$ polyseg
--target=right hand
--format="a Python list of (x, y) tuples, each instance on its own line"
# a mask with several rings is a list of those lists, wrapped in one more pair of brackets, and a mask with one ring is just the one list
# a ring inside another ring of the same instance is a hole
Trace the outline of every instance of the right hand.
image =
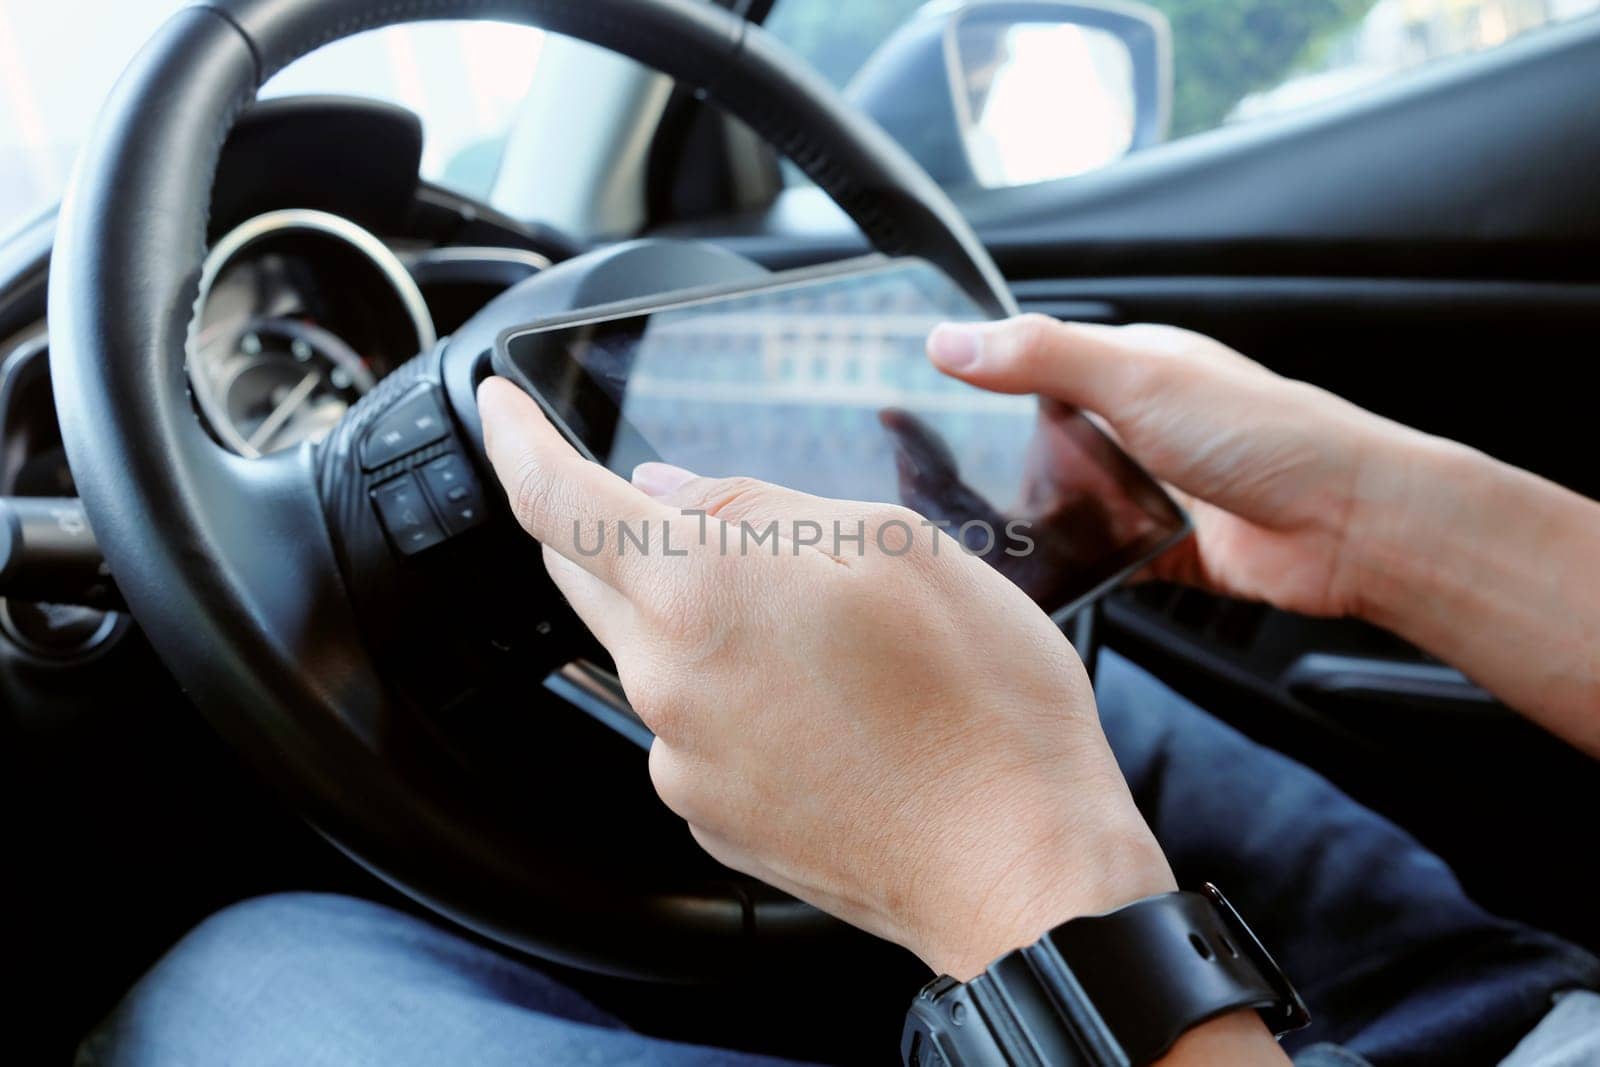
[(1158, 561), (1145, 576), (1166, 578), (1312, 615), (1339, 616), (1360, 613), (1361, 570), (1352, 556), (1364, 537), (1361, 527), (1404, 501), (1403, 471), (1374, 457), (1386, 451), (1408, 431), (1306, 383), (1285, 379), (1215, 341), (1184, 329), (1154, 325), (1112, 326), (1062, 323), (1036, 314), (1001, 322), (941, 325), (929, 338), (929, 358), (945, 373), (994, 392), (1036, 393), (1102, 416), (1125, 449), (1171, 488), (1193, 517), (1197, 535)]
[[(542, 543), (549, 573), (579, 616), (613, 656), (628, 699), (655, 735), (649, 767), (660, 796), (715, 858), (917, 953), (935, 969), (964, 979), (1058, 923), (1173, 889), (1171, 870), (1136, 806), (1102, 732), (1085, 669), (1058, 628), (1020, 589), (911, 512), (887, 506), (821, 499), (748, 479), (709, 479), (659, 464), (642, 464), (632, 485), (575, 452), (526, 393), (493, 377), (478, 390), (487, 451), (521, 525)], [(639, 536), (626, 550), (619, 523)]]

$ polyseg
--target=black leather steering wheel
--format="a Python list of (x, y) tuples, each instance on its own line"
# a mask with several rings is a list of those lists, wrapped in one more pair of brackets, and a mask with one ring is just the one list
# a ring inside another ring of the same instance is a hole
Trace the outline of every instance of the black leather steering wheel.
[[(993, 312), (1014, 309), (1000, 274), (947, 197), (901, 149), (757, 27), (702, 0), (215, 0), (178, 12), (145, 47), (117, 85), (83, 154), (60, 218), (50, 281), (53, 383), (67, 451), (90, 520), (127, 602), (167, 665), (211, 722), (346, 852), (429, 906), (509, 945), (594, 969), (659, 977), (719, 974), (829, 929), (828, 920), (713, 867), (647, 879), (597, 843), (592, 807), (618, 835), (649, 799), (642, 765), (607, 776), (587, 767), (600, 792), (553, 813), (535, 784), (505, 787), (454, 755), (461, 734), (483, 726), (497, 739), (515, 716), (466, 712), (462, 692), (505, 692), (488, 683), (428, 687), (446, 674), (514, 679), (517, 667), (442, 654), (436, 680), (422, 663), (423, 694), (389, 672), (394, 647), (427, 657), (417, 635), (474, 628), (452, 618), (449, 595), (492, 572), (460, 570), (447, 581), (417, 578), (398, 557), (376, 565), (352, 548), (372, 531), (361, 434), (412, 389), (435, 389), (463, 456), (477, 467), (470, 383), (484, 336), (518, 323), (516, 299), (495, 301), (451, 343), (416, 359), (371, 394), (324, 445), (247, 461), (220, 448), (201, 427), (188, 396), (183, 356), (201, 271), (212, 182), (228, 130), (270, 75), (318, 46), (362, 30), (422, 19), (473, 18), (524, 22), (610, 48), (702, 90), (801, 166), (885, 253), (921, 255), (939, 265)], [(518, 720), (529, 748), (516, 750), (525, 777), (558, 777), (602, 743), (546, 713)], [(465, 554), (517, 570), (509, 596), (551, 596), (539, 582), (536, 552), (498, 514)], [(397, 605), (386, 620), (375, 624), (374, 603)]]

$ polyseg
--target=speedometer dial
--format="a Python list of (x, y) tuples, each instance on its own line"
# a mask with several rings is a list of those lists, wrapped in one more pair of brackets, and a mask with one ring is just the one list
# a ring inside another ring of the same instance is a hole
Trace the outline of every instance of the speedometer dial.
[(294, 210), (270, 213), (247, 222), (219, 241), (204, 266), (198, 312), (188, 342), (188, 371), (197, 408), (216, 439), (237, 453), (253, 458), (323, 437), (367, 390), (401, 362), (435, 342), (434, 329), (421, 293), (396, 257), (376, 237), (347, 220), (319, 212)]
[(243, 455), (261, 455), (320, 438), (336, 424), (348, 408), (377, 382), (368, 364), (338, 337), (316, 325), (287, 318), (257, 319), (248, 325), (237, 346), (239, 351), (221, 366), (216, 387), (226, 425), (241, 438)]

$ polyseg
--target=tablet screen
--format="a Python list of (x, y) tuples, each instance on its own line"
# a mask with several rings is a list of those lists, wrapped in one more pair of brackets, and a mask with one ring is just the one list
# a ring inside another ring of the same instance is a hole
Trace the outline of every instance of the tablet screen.
[(936, 268), (917, 260), (901, 260), (860, 270), (788, 281), (779, 275), (750, 291), (660, 301), (661, 306), (527, 328), (502, 339), (501, 359), (567, 435), (594, 458), (626, 477), (639, 462), (661, 459), (708, 477), (746, 475), (824, 497), (903, 504), (927, 519), (926, 538), (938, 528), (999, 568), (1052, 613), (1066, 614), (1184, 535), (1187, 519), (1158, 485), (1080, 413), (1048, 401), (985, 392), (939, 373), (923, 353), (928, 332), (939, 322), (982, 318), (976, 306)]

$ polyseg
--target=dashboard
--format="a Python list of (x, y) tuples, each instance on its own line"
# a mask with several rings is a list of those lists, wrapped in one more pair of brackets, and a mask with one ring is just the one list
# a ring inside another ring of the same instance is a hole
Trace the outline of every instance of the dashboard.
[[(562, 235), (532, 229), (417, 178), (422, 135), (414, 115), (397, 108), (361, 100), (289, 98), (260, 105), (240, 122), (226, 147), (213, 196), (213, 225), (185, 347), (185, 362), (195, 416), (221, 447), (250, 459), (323, 438), (364, 394), (400, 366), (455, 330), (496, 295), (577, 251)], [(62, 445), (49, 374), (49, 334), (44, 318), (52, 220), (46, 219), (0, 245), (0, 496), (56, 498), (66, 502), (77, 494)], [(32, 674), (99, 659), (133, 628), (126, 614), (77, 605), (41, 605), (0, 598), (0, 704), (26, 701), (37, 687)], [(61, 521), (82, 522), (81, 510)]]
[[(501, 246), (437, 246), (406, 239), (385, 241), (344, 216), (307, 209), (280, 209), (247, 219), (213, 244), (202, 273), (200, 292), (186, 342), (186, 367), (196, 416), (220, 446), (251, 459), (321, 439), (367, 391), (503, 290), (549, 265), (550, 257), (532, 250)], [(71, 498), (76, 491), (61, 440), (48, 370), (49, 334), (41, 318), (0, 340), (0, 496)], [(125, 616), (88, 607), (10, 602), (0, 597), (0, 655), (59, 665), (92, 658), (127, 628)]]

